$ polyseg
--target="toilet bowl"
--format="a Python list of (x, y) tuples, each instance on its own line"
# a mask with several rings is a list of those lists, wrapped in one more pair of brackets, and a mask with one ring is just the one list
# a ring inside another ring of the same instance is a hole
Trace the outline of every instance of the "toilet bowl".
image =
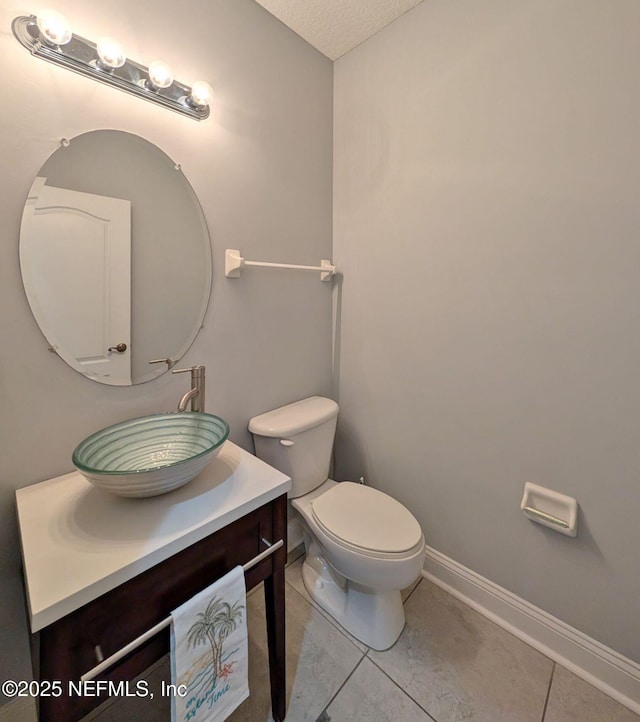
[[(311, 597), (355, 637), (373, 649), (384, 650), (393, 645), (403, 629), (405, 618), (400, 590), (409, 586), (419, 575), (424, 561), (425, 540), (416, 519), (395, 500), (379, 491), (355, 483), (327, 480), (321, 487), (306, 495), (293, 500), (292, 505), (300, 514), (307, 536), (305, 540), (306, 554), (302, 571), (304, 583)], [(407, 528), (402, 529), (389, 525), (365, 527), (354, 523), (350, 530), (345, 522), (348, 515), (360, 520), (367, 519), (372, 497), (380, 513), (387, 506), (396, 505), (406, 513)], [(407, 543), (410, 534), (412, 543), (406, 548), (399, 549)], [(378, 541), (373, 543), (374, 530), (378, 532)], [(348, 487), (348, 494), (340, 493)]]
[(254, 437), (258, 456), (291, 477), (292, 485), (290, 496), (293, 509), (298, 513), (303, 525), (306, 554), (302, 570), (304, 584), (311, 597), (350, 633), (369, 647), (378, 650), (388, 649), (396, 641), (404, 625), (404, 611), (400, 592), (419, 576), (424, 560), (425, 541), (417, 520), (401, 503), (381, 491), (348, 481), (337, 482), (327, 478), (338, 412), (338, 404), (322, 397), (311, 397), (253, 418), (248, 426)]

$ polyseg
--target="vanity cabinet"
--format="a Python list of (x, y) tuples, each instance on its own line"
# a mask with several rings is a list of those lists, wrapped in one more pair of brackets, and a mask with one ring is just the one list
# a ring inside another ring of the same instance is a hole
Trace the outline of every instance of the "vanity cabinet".
[[(172, 611), (236, 566), (245, 564), (266, 548), (262, 540), (285, 540), (284, 546), (246, 572), (247, 591), (263, 581), (266, 606), (273, 717), (283, 721), (285, 713), (284, 568), (286, 557), (286, 495), (251, 513), (41, 630), (33, 636), (34, 659), (38, 661), (33, 673), (41, 680), (60, 680), (66, 692), (69, 680), (75, 682), (97, 664), (96, 646), (106, 658), (170, 615)], [(97, 679), (130, 682), (150, 665), (169, 651), (169, 630), (165, 629), (108, 671), (99, 675)], [(59, 697), (39, 697), (39, 722), (77, 721), (106, 698), (65, 694)]]
[[(238, 565), (244, 565), (280, 539), (284, 545), (245, 572), (247, 591), (264, 581), (272, 708), (275, 721), (285, 719), (285, 644), (284, 569), (286, 558), (286, 516), (289, 479), (228, 442), (218, 458), (194, 482), (180, 490), (156, 499), (153, 523), (167, 525), (167, 514), (182, 515), (167, 534), (153, 540), (126, 540), (134, 533), (125, 516), (128, 511), (151, 514), (152, 500), (122, 500), (94, 489), (76, 474), (18, 490), (18, 509), (25, 566), (25, 581), (32, 627), (32, 657), (35, 679), (61, 682), (64, 695), (39, 697), (40, 722), (74, 722), (103, 702), (106, 697), (68, 694), (68, 682), (76, 683), (103, 658), (107, 658), (168, 617), (172, 611)], [(169, 651), (169, 631), (167, 627), (95, 679), (127, 683), (131, 693), (135, 693), (134, 678)], [(106, 551), (109, 526), (95, 532), (97, 539), (88, 539), (82, 515), (89, 519), (86, 499), (96, 495), (102, 512), (123, 515), (121, 547), (114, 561)], [(56, 572), (73, 576), (58, 590), (50, 590), (46, 577), (53, 579)], [(198, 505), (218, 502), (208, 517)], [(42, 534), (50, 534), (50, 547), (41, 549)], [(41, 519), (33, 518), (36, 513), (52, 516), (44, 527)], [(139, 545), (154, 552), (143, 558)], [(106, 591), (96, 596), (96, 587), (107, 587)], [(75, 553), (69, 551), (72, 542), (78, 542)], [(42, 507), (49, 493), (49, 510)], [(193, 524), (194, 514), (198, 521), (195, 534)], [(107, 565), (112, 573), (103, 579)], [(79, 568), (68, 565), (75, 558)], [(271, 477), (273, 484), (261, 484)], [(92, 574), (95, 584), (87, 584)], [(133, 562), (122, 567), (126, 558)], [(124, 575), (124, 582), (113, 582)]]

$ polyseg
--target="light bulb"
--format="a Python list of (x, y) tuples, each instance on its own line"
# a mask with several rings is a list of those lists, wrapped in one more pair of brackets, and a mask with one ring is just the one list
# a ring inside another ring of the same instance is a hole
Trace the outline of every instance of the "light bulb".
[(149, 76), (149, 84), (152, 90), (162, 89), (170, 87), (173, 82), (173, 75), (170, 67), (162, 61), (154, 61), (149, 66), (148, 72)]
[(192, 85), (191, 94), (188, 99), (188, 103), (196, 107), (201, 107), (208, 106), (213, 95), (213, 91), (210, 85), (204, 81), (197, 81)]
[(61, 46), (69, 43), (72, 37), (72, 32), (69, 24), (65, 17), (56, 11), (50, 10), (43, 10), (37, 17), (37, 26), (40, 33), (45, 42), (50, 45)]
[(126, 61), (126, 56), (120, 43), (111, 37), (102, 37), (97, 43), (96, 47), (99, 58), (99, 63), (103, 68), (111, 70), (121, 67)]

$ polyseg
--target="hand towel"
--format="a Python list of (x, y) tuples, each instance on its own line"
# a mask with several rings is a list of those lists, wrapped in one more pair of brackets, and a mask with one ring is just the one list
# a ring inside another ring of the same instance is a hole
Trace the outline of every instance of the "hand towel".
[(249, 695), (245, 579), (242, 567), (238, 566), (173, 612), (171, 630), (171, 652), (172, 682), (177, 693), (172, 696), (172, 722), (218, 722), (227, 718)]

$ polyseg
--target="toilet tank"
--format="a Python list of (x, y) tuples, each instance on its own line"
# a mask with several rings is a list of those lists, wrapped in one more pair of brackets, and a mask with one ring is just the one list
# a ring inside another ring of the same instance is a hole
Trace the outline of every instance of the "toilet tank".
[(322, 484), (328, 477), (339, 406), (332, 400), (324, 397), (314, 396), (279, 408), (250, 419), (249, 428), (254, 437), (257, 456), (292, 479), (292, 487), (289, 493), (290, 498), (298, 497), (306, 494)]

